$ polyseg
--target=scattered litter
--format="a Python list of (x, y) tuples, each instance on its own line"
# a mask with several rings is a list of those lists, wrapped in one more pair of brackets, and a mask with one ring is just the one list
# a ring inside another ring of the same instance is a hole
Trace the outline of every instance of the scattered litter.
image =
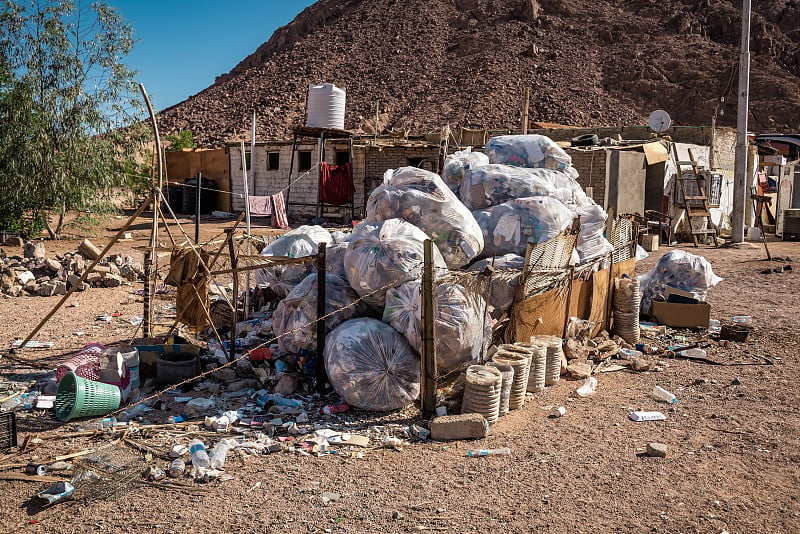
[(659, 412), (634, 411), (629, 413), (629, 418), (633, 421), (639, 422), (644, 421), (660, 421), (668, 419), (663, 413)]

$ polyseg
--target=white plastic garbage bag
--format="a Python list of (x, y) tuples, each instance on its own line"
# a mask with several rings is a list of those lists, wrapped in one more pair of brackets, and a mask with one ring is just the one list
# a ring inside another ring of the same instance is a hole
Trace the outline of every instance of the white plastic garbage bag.
[(471, 213), (451, 191), (437, 174), (415, 167), (404, 167), (385, 172), (383, 185), (378, 186), (370, 195), (366, 206), (367, 221), (380, 221), (396, 218), (402, 218), (424, 231), (437, 246), (449, 268), (458, 268), (466, 265), (481, 253), (483, 246), (483, 238), (481, 230)]
[(722, 278), (714, 274), (711, 264), (703, 257), (676, 248), (660, 258), (654, 269), (639, 276), (642, 297), (641, 302), (641, 313), (649, 315), (652, 298), (663, 295), (667, 285), (681, 290), (692, 292), (695, 297), (703, 302), (706, 297), (708, 288), (712, 287), (721, 282)]
[(504, 314), (509, 312), (514, 301), (515, 295), (522, 277), (522, 269), (524, 265), (524, 257), (514, 254), (506, 254), (506, 255), (483, 259), (472, 264), (467, 270), (481, 272), (488, 266), (492, 266), (496, 272), (491, 278), (489, 294), (490, 314), (496, 320)]
[(487, 165), (489, 164), (489, 159), (487, 155), (481, 152), (472, 151), (472, 147), (468, 147), (463, 150), (451, 154), (446, 157), (442, 171), (442, 178), (447, 185), (456, 195), (460, 195), (460, 186), (463, 178), (467, 170)]
[(562, 172), (546, 169), (531, 169), (498, 164), (492, 164), (481, 167), (473, 168), (466, 171), (460, 187), (460, 197), (465, 205), (472, 210), (488, 208), (513, 199), (535, 196), (548, 196), (555, 197), (564, 202), (570, 202), (574, 196), (574, 190), (580, 186), (568, 175)]
[(378, 320), (369, 318), (357, 318), (344, 322), (331, 332), (327, 338), (324, 353), (325, 367), (331, 384), (338, 394), (351, 406), (372, 411), (387, 411), (401, 408), (416, 400), (420, 390), (420, 360), (406, 339), (390, 326)]
[[(318, 254), (318, 243), (330, 243), (332, 239), (330, 233), (324, 228), (320, 226), (308, 226), (304, 225), (286, 233), (262, 250), (261, 256), (271, 256), (296, 258)], [(256, 283), (261, 286), (269, 286), (277, 296), (284, 297), (313, 270), (311, 262), (303, 264), (274, 266), (256, 271)]]
[[(391, 287), (402, 284), (403, 282), (421, 277), (424, 257), (423, 244), (427, 237), (423, 231), (403, 219), (391, 219), (380, 222), (362, 222), (354, 230), (344, 261), (347, 278), (353, 288), (361, 296), (373, 307), (381, 311), (384, 307), (386, 291)], [(433, 247), (434, 269), (446, 271), (446, 265), (438, 249)]]
[[(313, 352), (316, 348), (316, 331), (318, 280), (318, 273), (311, 273), (284, 298), (280, 301), (273, 314), (273, 331), (282, 349), (290, 353), (297, 353), (303, 350)], [(369, 306), (364, 301), (356, 302), (359, 297), (346, 280), (334, 274), (326, 274), (326, 293), (325, 298), (326, 314), (333, 314), (325, 319), (327, 331), (331, 330), (346, 320), (371, 314)]]
[(571, 225), (574, 215), (564, 204), (555, 198), (539, 196), (512, 200), (484, 210), (478, 210), (473, 213), (483, 232), (484, 238), (484, 249), (483, 256), (487, 257), (504, 255), (509, 253), (524, 256), (528, 242), (536, 244), (546, 241), (556, 236)]
[(521, 167), (544, 168), (570, 172), (572, 161), (570, 156), (550, 138), (540, 135), (530, 134), (528, 135), (510, 135), (494, 137), (490, 139), (486, 145), (485, 149), (491, 163), (497, 163)]
[(584, 264), (613, 251), (613, 246), (604, 236), (605, 226), (607, 218), (607, 214), (603, 208), (593, 202), (577, 208), (575, 212), (580, 218), (580, 230), (576, 242), (576, 250), (579, 256), (580, 264)]
[[(434, 295), (434, 339), (436, 350), (438, 373), (444, 374), (479, 361), (491, 338), (491, 321), (484, 315), (488, 312), (484, 299), (476, 295), (472, 295), (461, 285), (446, 282), (436, 284)], [(421, 323), (421, 281), (413, 280), (387, 291), (383, 320), (406, 336), (412, 348), (419, 352), (422, 348)]]

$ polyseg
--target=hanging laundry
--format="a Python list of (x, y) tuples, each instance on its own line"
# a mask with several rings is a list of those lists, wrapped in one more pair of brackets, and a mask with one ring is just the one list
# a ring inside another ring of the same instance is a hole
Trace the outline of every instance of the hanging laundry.
[(289, 228), (288, 219), (286, 212), (283, 191), (271, 196), (272, 206), (272, 224), (273, 228)]
[(347, 163), (340, 165), (332, 165), (322, 162), (320, 167), (319, 198), (321, 202), (337, 206), (349, 204), (354, 199), (355, 188), (353, 181), (351, 164)]
[(249, 196), (249, 210), (251, 215), (258, 216), (268, 216), (272, 215), (272, 202), (270, 196)]

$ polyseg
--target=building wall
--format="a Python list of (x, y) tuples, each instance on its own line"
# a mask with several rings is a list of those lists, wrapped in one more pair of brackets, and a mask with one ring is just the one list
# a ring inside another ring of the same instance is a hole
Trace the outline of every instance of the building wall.
[(165, 156), (166, 162), (166, 175), (169, 183), (182, 183), (188, 178), (195, 177), (199, 172), (204, 177), (215, 182), (215, 188), (223, 192), (217, 193), (215, 205), (216, 209), (222, 211), (231, 211), (230, 195), (224, 192), (230, 191), (229, 158), (227, 149), (199, 149), (167, 152)]
[(598, 204), (605, 207), (608, 181), (608, 172), (607, 172), (609, 156), (608, 151), (603, 149), (593, 150), (589, 151), (567, 148), (566, 151), (572, 157), (573, 167), (579, 172), (578, 182), (587, 194)]
[[(287, 201), (288, 217), (294, 222), (306, 222), (316, 217), (316, 204), (318, 197), (318, 166), (319, 153), (318, 144), (314, 142), (298, 144), (295, 158), (292, 183), (288, 191), (292, 146), (290, 142), (259, 143), (255, 148), (255, 153), (248, 176), (249, 194), (261, 196), (272, 195), (282, 190)], [(374, 146), (354, 145), (353, 150), (353, 166), (355, 218), (359, 219), (364, 217), (366, 199), (371, 191), (381, 183), (386, 170), (409, 165), (414, 158), (423, 159), (423, 168), (435, 169), (438, 147), (420, 146)], [(232, 182), (232, 211), (244, 211), (241, 153), (239, 146), (229, 146), (230, 175)], [(340, 207), (324, 205), (322, 214), (325, 218), (349, 223), (351, 219), (351, 209), (349, 205)], [(337, 151), (349, 151), (349, 142), (326, 141), (324, 161), (335, 165)], [(312, 166), (310, 171), (299, 172), (299, 151), (310, 151)], [(279, 169), (267, 170), (269, 152), (279, 152)]]

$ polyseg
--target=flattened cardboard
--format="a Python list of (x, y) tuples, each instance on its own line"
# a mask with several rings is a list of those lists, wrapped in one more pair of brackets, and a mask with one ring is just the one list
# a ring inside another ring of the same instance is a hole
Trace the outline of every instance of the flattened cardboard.
[(672, 303), (652, 301), (651, 313), (657, 322), (666, 326), (675, 327), (693, 328), (698, 327), (704, 328), (708, 327), (711, 310), (710, 304), (703, 302), (695, 304)]

